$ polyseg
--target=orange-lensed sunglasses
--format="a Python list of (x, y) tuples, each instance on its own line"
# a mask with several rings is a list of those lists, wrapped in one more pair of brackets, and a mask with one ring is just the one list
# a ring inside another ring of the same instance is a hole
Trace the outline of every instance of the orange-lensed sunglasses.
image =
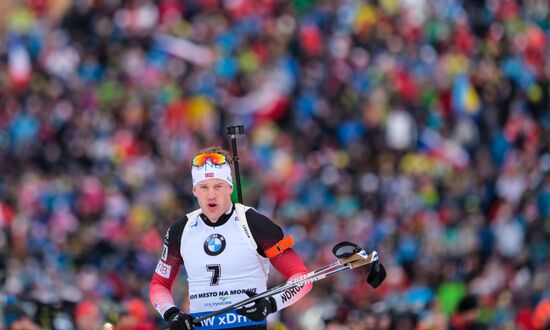
[(208, 160), (213, 165), (221, 165), (225, 163), (226, 163), (226, 159), (224, 155), (217, 153), (202, 153), (194, 157), (192, 161), (192, 165), (196, 167), (201, 167), (205, 165)]

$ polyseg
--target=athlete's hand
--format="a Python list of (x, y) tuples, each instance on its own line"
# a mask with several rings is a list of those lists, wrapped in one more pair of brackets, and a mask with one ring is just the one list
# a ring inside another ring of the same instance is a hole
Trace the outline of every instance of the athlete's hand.
[(165, 318), (169, 323), (169, 330), (194, 330), (195, 326), (200, 328), (201, 324), (194, 324), (193, 322), (194, 318), (192, 316), (181, 311), (175, 307), (169, 309), (165, 314)]
[[(255, 301), (251, 307), (243, 307), (237, 310), (237, 314), (245, 316), (251, 320), (255, 322), (259, 322), (265, 320), (268, 314), (274, 313), (277, 309), (275, 300), (271, 297), (266, 298), (262, 298)], [(244, 292), (251, 298), (257, 294), (251, 291)]]

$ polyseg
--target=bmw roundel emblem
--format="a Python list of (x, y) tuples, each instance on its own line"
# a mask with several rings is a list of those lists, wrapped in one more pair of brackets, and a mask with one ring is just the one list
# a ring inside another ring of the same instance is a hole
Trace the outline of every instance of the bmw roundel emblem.
[(224, 250), (226, 246), (226, 241), (224, 237), (220, 234), (212, 234), (206, 239), (203, 246), (206, 253), (211, 256), (215, 256), (221, 254)]

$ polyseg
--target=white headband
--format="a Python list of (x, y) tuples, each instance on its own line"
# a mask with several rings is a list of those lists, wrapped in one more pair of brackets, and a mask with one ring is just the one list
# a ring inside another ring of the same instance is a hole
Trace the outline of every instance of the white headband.
[(213, 165), (208, 159), (204, 166), (200, 167), (192, 166), (192, 177), (193, 187), (200, 182), (205, 180), (214, 178), (221, 179), (225, 181), (232, 186), (233, 186), (231, 171), (230, 165), (226, 163), (219, 165)]

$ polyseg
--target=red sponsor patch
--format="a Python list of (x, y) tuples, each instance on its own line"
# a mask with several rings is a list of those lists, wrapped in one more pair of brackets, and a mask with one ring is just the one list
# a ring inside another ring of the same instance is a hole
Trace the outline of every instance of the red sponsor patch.
[(205, 175), (206, 178), (210, 177), (214, 177), (214, 173), (212, 172), (209, 172), (205, 173)]

